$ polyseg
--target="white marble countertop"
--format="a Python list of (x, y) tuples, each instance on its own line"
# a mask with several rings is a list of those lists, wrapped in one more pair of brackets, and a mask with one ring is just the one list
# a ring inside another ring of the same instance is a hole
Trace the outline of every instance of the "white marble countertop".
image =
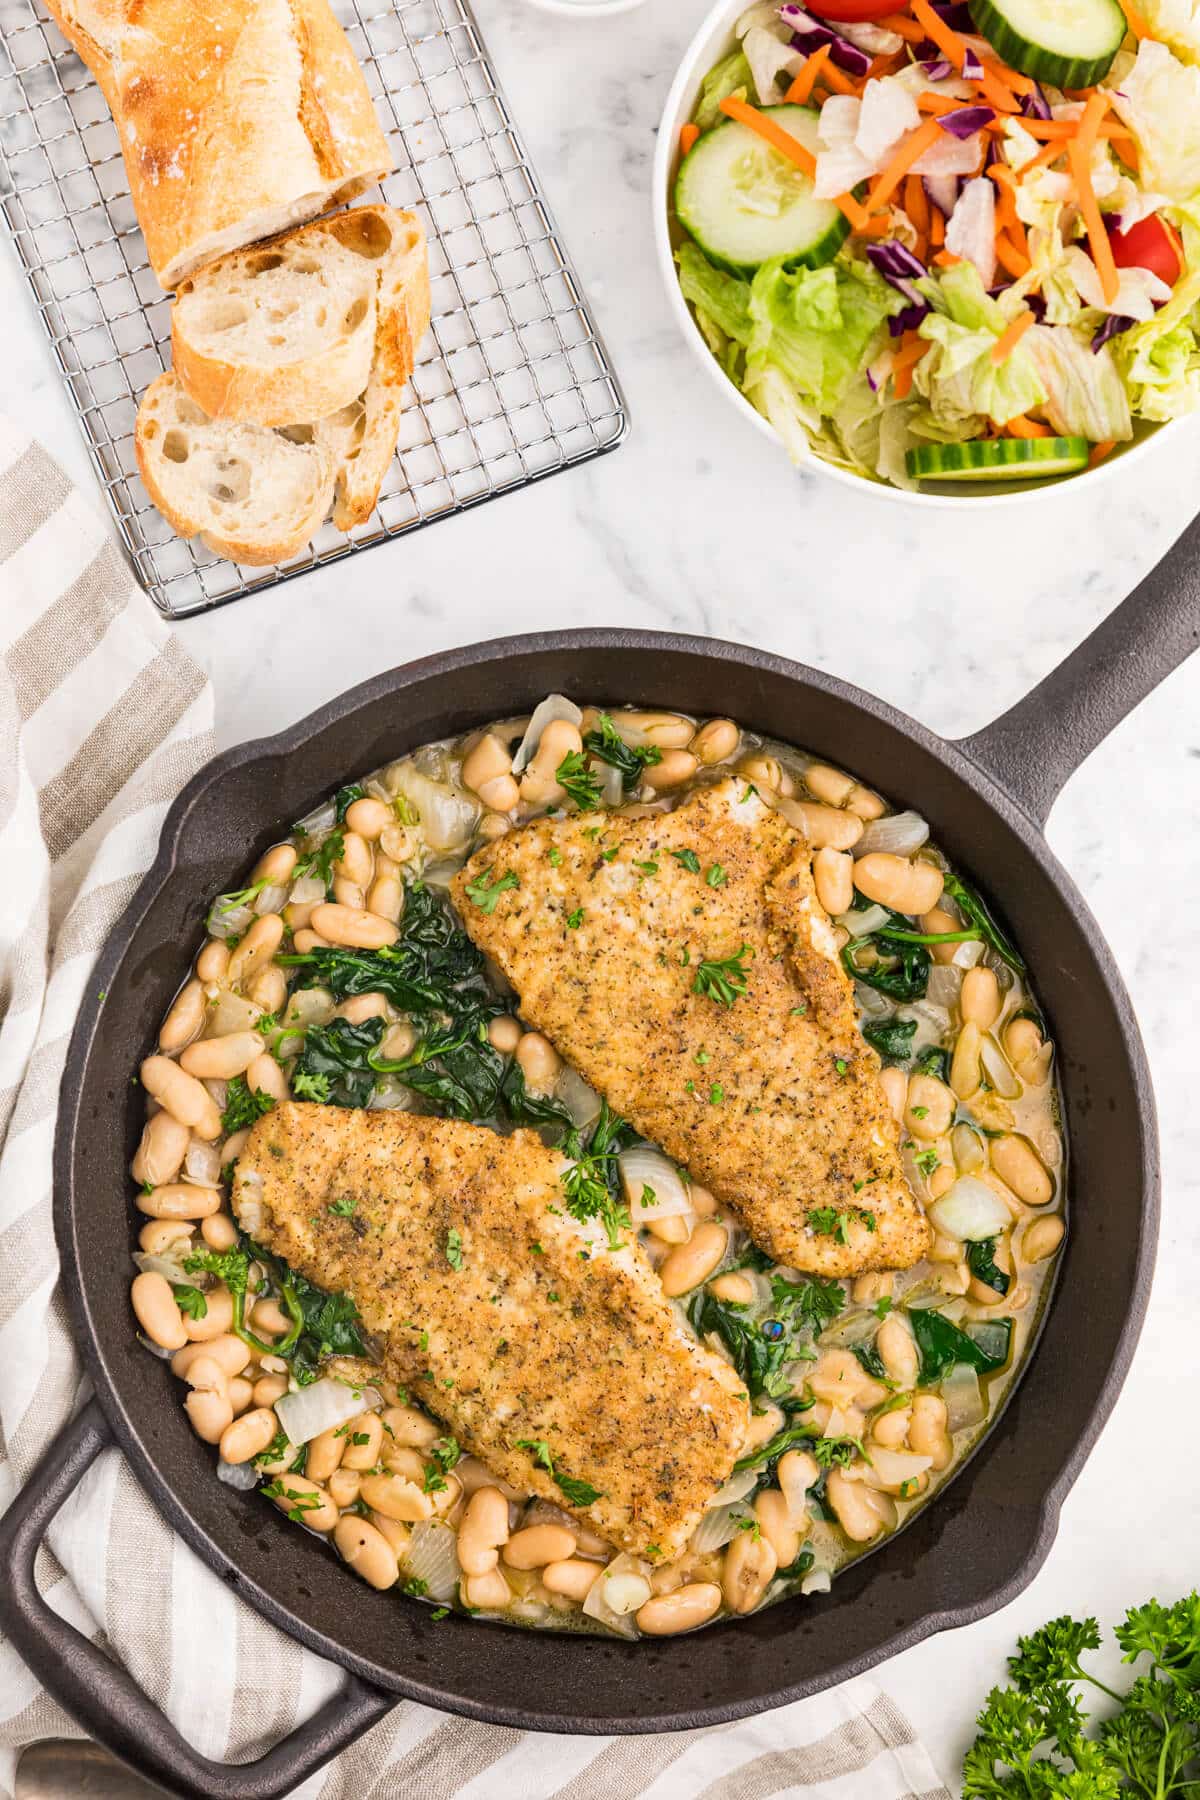
[[(680, 339), (660, 288), (649, 226), (649, 181), (658, 115), (674, 67), (705, 2), (651, 0), (637, 13), (598, 22), (560, 20), (510, 0), (479, 0), (480, 23), (625, 388), (633, 426), (625, 446), (580, 470), (181, 627), (182, 643), (212, 672), (221, 745), (273, 731), (374, 672), (442, 648), (504, 633), (594, 624), (669, 628), (750, 642), (851, 679), (950, 736), (976, 729), (1035, 682), (1133, 586), (1189, 519), (1200, 491), (1200, 426), (1172, 433), (1129, 475), (1019, 510), (917, 514), (793, 471), (783, 454), (734, 414)], [(1170, 678), (1072, 780), (1053, 813), (1049, 838), (1094, 908), (1132, 990), (1156, 1078), (1164, 1149), (1165, 1215), (1152, 1309), (1133, 1371), (1108, 1428), (1065, 1506), (1056, 1546), (1030, 1589), (1001, 1614), (918, 1647), (882, 1667), (876, 1676), (908, 1711), (952, 1788), (974, 1714), (1020, 1633), (1065, 1610), (1113, 1617), (1153, 1593), (1166, 1601), (1195, 1584), (1200, 1482), (1186, 1373), (1195, 1363), (1194, 1296), (1200, 1284), (1197, 1106), (1191, 1085), (1200, 1075), (1191, 992), (1200, 943), (1194, 892), (1200, 835), (1200, 660)], [(0, 372), (0, 407), (22, 414), (85, 489), (94, 485), (81, 439), (12, 254), (0, 252), (0, 306), (8, 347)]]

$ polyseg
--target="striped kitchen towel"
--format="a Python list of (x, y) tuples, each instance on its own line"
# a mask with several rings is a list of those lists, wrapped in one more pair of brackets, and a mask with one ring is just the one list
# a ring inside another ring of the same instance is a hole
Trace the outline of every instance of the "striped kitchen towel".
[[(51, 1222), (51, 1155), (58, 1084), (74, 1015), (96, 953), (148, 867), (169, 802), (211, 753), (212, 695), (204, 677), (138, 592), (105, 526), (39, 446), (0, 420), (0, 968), (0, 1508), (27, 1477), (78, 1401), (82, 1375), (60, 1295)], [(614, 1739), (541, 1736), (469, 1722), (403, 1702), (347, 1753), (296, 1790), (303, 1800), (684, 1800), (753, 1800), (787, 1791), (836, 1800), (951, 1800), (909, 1725), (887, 1696), (858, 1680), (832, 1693), (737, 1725), (702, 1732)], [(51, 1606), (85, 1635), (103, 1641), (199, 1751), (226, 1761), (253, 1757), (307, 1716), (337, 1688), (339, 1671), (268, 1626), (170, 1532), (114, 1450), (95, 1464), (55, 1522), (38, 1571)], [(45, 1738), (78, 1736), (78, 1728), (33, 1679), (10, 1647), (0, 1643), (0, 1792), (11, 1796), (20, 1749)]]

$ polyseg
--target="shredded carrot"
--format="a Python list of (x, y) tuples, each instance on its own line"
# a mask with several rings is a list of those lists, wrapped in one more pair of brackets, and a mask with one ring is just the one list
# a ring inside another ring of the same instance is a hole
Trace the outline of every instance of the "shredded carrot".
[(893, 373), (914, 366), (918, 363), (931, 347), (930, 341), (906, 332), (903, 343), (893, 356)]
[(680, 129), (680, 147), (681, 155), (686, 157), (700, 135), (699, 128), (693, 123), (685, 123)]
[(1076, 140), (1081, 152), (1089, 162), (1095, 148), (1100, 128), (1109, 104), (1109, 96), (1105, 90), (1096, 89), (1087, 101), (1083, 115), (1079, 119)]
[(720, 102), (720, 110), (730, 117), (745, 125), (811, 178), (816, 174), (816, 160), (810, 151), (776, 122), (752, 106), (734, 96), (729, 96)]
[(1035, 156), (1020, 166), (1016, 173), (1018, 181), (1022, 182), (1037, 169), (1050, 166), (1065, 153), (1064, 145), (1057, 140), (1047, 145)]
[(797, 73), (785, 96), (785, 103), (803, 105), (808, 102), (815, 84), (830, 56), (831, 46), (827, 43), (808, 56), (802, 67)]
[(923, 28), (910, 17), (897, 13), (877, 20), (879, 28), (890, 31), (913, 43), (921, 42), (925, 35)]
[(872, 62), (864, 80), (883, 78), (897, 72), (906, 65), (908, 59), (902, 50), (885, 56), (881, 55)]
[(1016, 415), (1007, 422), (1005, 429), (1008, 435), (1019, 438), (1031, 439), (1048, 437), (1052, 435), (1050, 428), (1040, 422), (1029, 419), (1026, 415)]
[(890, 218), (883, 216), (869, 218), (864, 216), (862, 224), (855, 227), (859, 235), (874, 238), (883, 238), (892, 235), (893, 229), (893, 224)]
[(858, 97), (860, 93), (860, 85), (851, 79), (830, 60), (825, 65), (821, 73), (821, 80), (831, 91), (845, 96)]
[(1035, 316), (1031, 310), (1025, 310), (1011, 323), (997, 340), (990, 353), (992, 362), (998, 365), (1004, 363), (1018, 345), (1025, 334), (1035, 322)]
[[(867, 213), (875, 213), (887, 204), (913, 166), (942, 136), (941, 128), (936, 119), (929, 119), (907, 138), (878, 176), (867, 200)], [(924, 0), (915, 0), (920, 5)]]
[(1089, 455), (1089, 467), (1095, 467), (1107, 457), (1115, 447), (1115, 440), (1103, 440), (1094, 445)]
[(1019, 279), (1029, 272), (1031, 265), (1029, 257), (1017, 249), (1002, 232), (996, 237), (995, 246), (997, 260), (1006, 273), (1015, 279)]
[(925, 0), (912, 0), (912, 14), (922, 28), (926, 37), (936, 45), (961, 74), (968, 48), (959, 35), (949, 27)]
[(930, 204), (920, 177), (910, 174), (905, 180), (905, 198), (904, 209), (920, 237), (928, 237), (930, 225)]
[(981, 98), (1003, 116), (1016, 116), (1020, 110), (1019, 102), (1006, 86), (998, 80), (986, 67), (982, 75), (972, 83)]
[(1109, 136), (1110, 146), (1126, 165), (1130, 169), (1136, 173), (1140, 171), (1140, 158), (1136, 141), (1123, 133), (1111, 132)]
[(900, 350), (894, 357), (892, 370), (894, 394), (897, 399), (906, 399), (911, 391), (915, 367), (932, 346), (928, 340), (920, 340)]
[(945, 222), (943, 214), (935, 205), (930, 207), (930, 228), (929, 235), (931, 244), (935, 249), (939, 248), (944, 244), (945, 232)]
[(1033, 93), (1035, 84), (1030, 78), (985, 55), (980, 58), (986, 73), (1018, 95), (1023, 96)]
[(956, 265), (963, 260), (960, 256), (946, 249), (942, 249), (932, 259), (937, 266), (948, 268)]
[(1086, 229), (1093, 260), (1098, 271), (1105, 300), (1111, 305), (1116, 300), (1119, 290), (1119, 278), (1112, 249), (1092, 184), (1089, 153), (1080, 138), (1068, 141), (1067, 150), (1081, 215)]
[(1140, 40), (1150, 36), (1149, 30), (1144, 20), (1137, 9), (1127, 0), (1122, 0), (1122, 9), (1125, 15), (1126, 22), (1131, 32)]
[(1014, 206), (1012, 215), (1006, 228), (1007, 233), (1018, 253), (1028, 261), (1030, 255), (1027, 235), (1025, 226), (1017, 214)]
[(920, 112), (939, 115), (961, 110), (966, 102), (957, 98), (951, 98), (928, 91), (916, 95), (916, 104)]

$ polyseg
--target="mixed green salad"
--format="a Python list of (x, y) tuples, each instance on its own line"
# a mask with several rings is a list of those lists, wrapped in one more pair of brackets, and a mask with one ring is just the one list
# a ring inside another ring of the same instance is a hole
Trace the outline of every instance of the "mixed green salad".
[(943, 0), (810, 0), (809, 6), (761, 0), (736, 22), (736, 46), (705, 75), (690, 122), (682, 128), (674, 193), (679, 281), (709, 348), (731, 380), (776, 429), (797, 462), (815, 456), (887, 484), (1023, 480), (1071, 474), (1094, 464), (1146, 426), (1178, 418), (1200, 406), (1200, 0)]

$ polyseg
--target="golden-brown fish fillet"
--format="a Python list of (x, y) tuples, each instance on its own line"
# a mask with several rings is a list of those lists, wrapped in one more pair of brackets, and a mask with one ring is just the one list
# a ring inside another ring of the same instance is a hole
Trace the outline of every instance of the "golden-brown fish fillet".
[[(754, 1238), (784, 1264), (829, 1275), (912, 1266), (928, 1249), (929, 1227), (901, 1167), (896, 1125), (879, 1082), (879, 1059), (858, 1033), (851, 982), (841, 967), (830, 924), (814, 893), (808, 842), (743, 781), (726, 779), (696, 791), (671, 813), (627, 820), (586, 814), (538, 821), (478, 851), (453, 883), (454, 898), (469, 932), (517, 990), (522, 1014), (627, 1119), (744, 1218)], [(745, 945), (746, 992), (727, 1005), (694, 990), (702, 963), (734, 957)], [(494, 896), (490, 913), (471, 901), (468, 885), (490, 869)], [(500, 890), (499, 880), (511, 874), (518, 885)]]
[[(320, 1286), (351, 1293), (369, 1331), (384, 1343), (385, 1374), (407, 1387), (497, 1476), (585, 1517), (608, 1541), (637, 1553), (655, 1544), (666, 1558), (684, 1546), (715, 1492), (728, 1479), (750, 1418), (742, 1383), (730, 1367), (687, 1335), (635, 1240), (611, 1252), (603, 1233), (579, 1224), (563, 1210), (562, 1157), (526, 1130), (508, 1137), (458, 1121), (285, 1102), (256, 1124), (236, 1164), (233, 1207), (250, 1235)], [(523, 1442), (546, 1445), (556, 1473), (600, 1490), (594, 1503), (575, 1506)]]

